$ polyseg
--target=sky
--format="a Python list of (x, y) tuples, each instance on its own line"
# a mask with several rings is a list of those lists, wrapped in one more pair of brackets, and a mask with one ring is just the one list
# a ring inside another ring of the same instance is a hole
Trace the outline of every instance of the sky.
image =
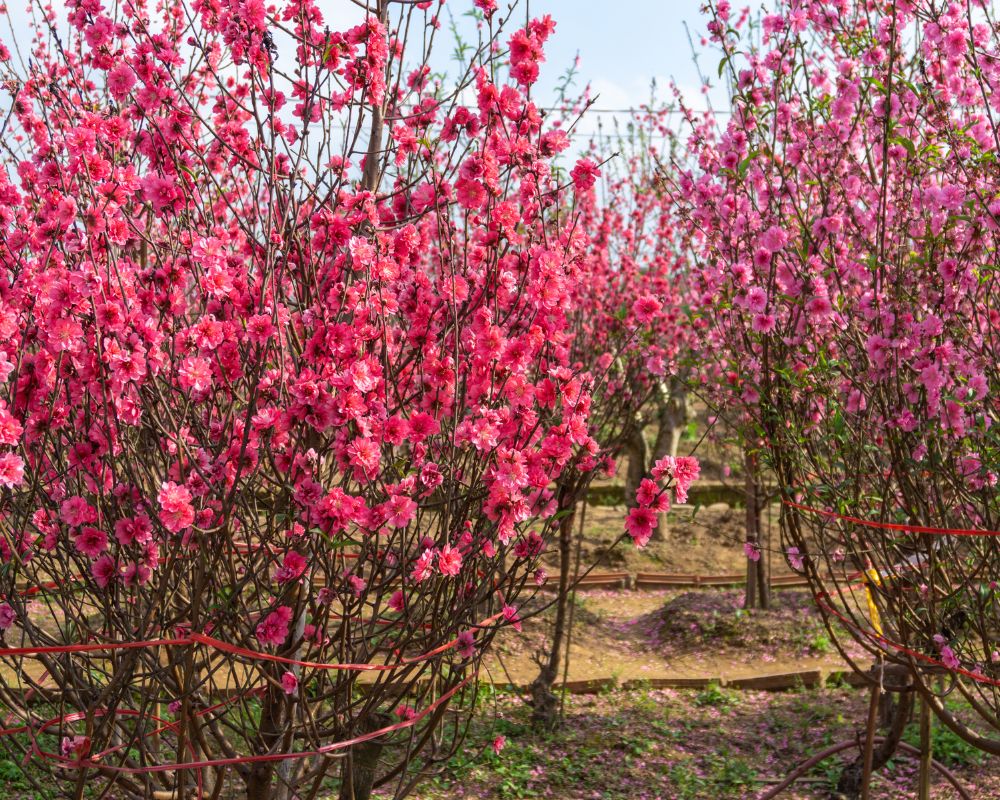
[[(587, 116), (577, 125), (574, 145), (582, 145), (601, 123), (606, 131), (616, 118), (619, 124), (626, 124), (630, 114), (618, 112), (649, 102), (651, 83), (655, 79), (660, 100), (671, 98), (667, 87), (674, 82), (681, 89), (688, 105), (696, 109), (711, 107), (722, 111), (729, 106), (721, 86), (713, 86), (705, 96), (692, 48), (703, 50), (700, 41), (705, 29), (705, 17), (699, 12), (704, 0), (536, 0), (528, 0), (531, 17), (549, 13), (557, 23), (555, 33), (546, 45), (546, 59), (537, 88), (542, 95), (551, 94), (557, 81), (578, 55), (579, 69), (576, 87), (580, 89), (589, 84), (596, 100)], [(718, 83), (715, 60), (709, 56), (701, 56), (701, 71), (711, 82)]]
[[(557, 25), (555, 33), (547, 45), (547, 59), (542, 83), (559, 74), (579, 53), (581, 84), (588, 81), (600, 98), (595, 107), (620, 108), (636, 105), (648, 100), (650, 82), (654, 77), (663, 90), (672, 78), (681, 86), (689, 98), (698, 97), (700, 83), (685, 28), (685, 22), (697, 47), (704, 29), (703, 17), (698, 11), (704, 0), (584, 0), (530, 0), (530, 15), (551, 14)], [(703, 64), (704, 71), (712, 77), (713, 65)]]

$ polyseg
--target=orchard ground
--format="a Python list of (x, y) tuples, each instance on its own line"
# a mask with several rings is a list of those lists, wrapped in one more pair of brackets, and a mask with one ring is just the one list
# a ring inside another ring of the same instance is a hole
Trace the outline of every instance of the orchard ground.
[[(422, 800), (471, 800), (475, 798), (553, 798), (557, 800), (700, 800), (704, 798), (754, 798), (816, 752), (836, 742), (862, 736), (869, 694), (840, 681), (846, 668), (805, 589), (777, 589), (771, 611), (744, 611), (742, 589), (680, 589), (671, 591), (581, 591), (576, 594), (568, 678), (573, 681), (607, 678), (634, 688), (607, 688), (594, 694), (564, 695), (565, 726), (552, 734), (532, 730), (526, 691), (486, 691), (466, 750), (414, 795)], [(672, 511), (666, 540), (637, 551), (628, 545), (614, 549), (605, 570), (737, 573), (745, 564), (738, 542), (743, 510), (718, 507)], [(543, 647), (551, 622), (547, 610), (525, 622), (523, 632), (504, 631), (487, 662), (494, 682), (527, 685), (538, 671), (531, 656)], [(937, 725), (934, 730), (934, 754), (978, 800), (1000, 796), (1000, 765)], [(755, 675), (816, 669), (824, 673), (825, 686), (778, 692), (742, 691), (715, 684), (701, 689), (654, 689), (642, 679), (715, 676), (724, 681)], [(854, 749), (821, 763), (779, 797), (789, 800), (819, 800), (832, 797), (842, 768), (859, 753)], [(620, 507), (589, 507), (581, 562), (592, 563), (618, 534), (625, 511)], [(916, 798), (916, 761), (898, 755), (873, 781), (873, 798)], [(931, 796), (942, 800), (959, 795), (936, 776)], [(908, 726), (904, 741), (918, 746), (916, 719)], [(867, 657), (844, 636), (850, 654), (866, 665)], [(499, 734), (507, 741), (499, 756), (488, 746)], [(775, 574), (788, 574), (783, 560), (775, 559)]]
[[(853, 688), (830, 688), (777, 693), (736, 691), (714, 687), (702, 690), (615, 690), (593, 696), (567, 696), (565, 726), (552, 735), (533, 733), (529, 725), (530, 711), (516, 694), (496, 696), (497, 719), (477, 718), (479, 737), (503, 734), (508, 742), (501, 753), (469, 751), (453, 760), (442, 776), (424, 785), (415, 796), (424, 800), (471, 800), (475, 798), (552, 798), (556, 800), (625, 800), (702, 800), (706, 798), (753, 798), (813, 753), (834, 742), (855, 736), (865, 712), (867, 695)], [(935, 756), (946, 763), (978, 800), (997, 797), (1000, 792), (1000, 766), (947, 733), (935, 729)], [(834, 758), (821, 764), (780, 796), (784, 800), (826, 800), (836, 785), (843, 762)], [(873, 798), (915, 798), (916, 763), (899, 758), (873, 779)], [(931, 797), (941, 800), (958, 796), (936, 778)], [(904, 741), (917, 744), (916, 726), (910, 725)]]

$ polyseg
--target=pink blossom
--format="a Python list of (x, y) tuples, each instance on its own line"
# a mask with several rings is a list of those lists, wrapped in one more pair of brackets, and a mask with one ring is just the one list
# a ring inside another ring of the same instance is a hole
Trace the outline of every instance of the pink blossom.
[(648, 507), (653, 505), (661, 495), (661, 491), (658, 485), (654, 481), (647, 478), (642, 480), (638, 488), (636, 498), (639, 504), (644, 507)]
[(17, 487), (23, 484), (24, 478), (24, 465), (21, 457), (14, 453), (8, 452), (0, 454), (0, 485), (10, 489)]
[(504, 619), (516, 630), (520, 632), (522, 629), (521, 623), (516, 607), (504, 604), (502, 611)]
[(427, 547), (416, 561), (411, 576), (414, 581), (418, 583), (422, 582), (432, 575), (435, 553), (433, 549)]
[(471, 180), (464, 178), (460, 178), (456, 183), (456, 197), (460, 205), (469, 210), (477, 210), (486, 204), (488, 195), (485, 188), (481, 182), (477, 180)]
[(346, 448), (351, 463), (361, 477), (371, 479), (377, 474), (380, 461), (380, 451), (378, 446), (373, 440), (365, 438), (357, 438)]
[(122, 574), (122, 579), (125, 586), (130, 587), (142, 586), (148, 582), (152, 574), (150, 567), (145, 564), (136, 562), (127, 564)]
[(390, 498), (389, 505), (389, 516), (387, 520), (388, 524), (396, 528), (402, 528), (407, 526), (413, 519), (416, 513), (417, 505), (411, 498), (401, 495), (394, 495)]
[(420, 481), (426, 488), (429, 492), (441, 485), (443, 481), (443, 477), (437, 464), (432, 462), (428, 462), (421, 468), (420, 477)]
[(304, 556), (295, 551), (289, 551), (284, 557), (282, 565), (275, 570), (274, 579), (276, 583), (282, 584), (294, 581), (303, 575), (307, 567), (307, 562)]
[(7, 630), (12, 626), (16, 619), (17, 615), (13, 608), (7, 603), (0, 604), (0, 632), (3, 632)]
[(179, 382), (182, 388), (200, 392), (207, 390), (212, 387), (212, 374), (210, 365), (207, 359), (198, 357), (191, 357), (183, 360), (178, 370)]
[(122, 546), (143, 545), (150, 541), (152, 534), (152, 528), (149, 518), (144, 515), (139, 515), (135, 518), (118, 520), (115, 524), (115, 538)]
[(423, 441), (428, 437), (437, 433), (440, 429), (438, 421), (431, 415), (425, 412), (416, 412), (408, 419), (409, 435), (410, 440), (415, 443), (419, 443)]
[(84, 555), (90, 558), (96, 558), (107, 549), (108, 543), (108, 538), (106, 533), (94, 527), (87, 526), (82, 528), (76, 536), (74, 540), (74, 545), (77, 550)]
[(150, 202), (155, 210), (162, 211), (171, 206), (177, 198), (177, 187), (172, 179), (154, 174), (149, 174), (143, 178), (141, 182), (146, 199)]
[(124, 100), (126, 96), (136, 83), (136, 79), (132, 68), (129, 64), (122, 63), (107, 73), (107, 82), (108, 88), (111, 94), (116, 100), (120, 101)]
[(678, 457), (675, 462), (674, 473), (675, 487), (674, 485), (675, 498), (678, 503), (686, 503), (690, 486), (700, 476), (700, 465), (695, 457)]
[(83, 497), (77, 496), (72, 496), (62, 501), (59, 512), (60, 518), (65, 524), (71, 527), (77, 527), (84, 524), (96, 521), (97, 517), (96, 509), (89, 505)]
[(281, 682), (283, 691), (286, 695), (293, 696), (297, 694), (298, 687), (299, 683), (298, 678), (293, 672), (285, 671), (282, 675)]
[(638, 323), (644, 325), (650, 322), (662, 308), (662, 303), (658, 300), (650, 295), (644, 295), (636, 300), (632, 307), (632, 311), (635, 318)]
[(457, 642), (457, 649), (460, 656), (465, 659), (469, 659), (475, 656), (476, 648), (474, 633), (470, 630), (465, 630), (459, 634)]
[(943, 635), (939, 634), (935, 634), (933, 638), (938, 647), (941, 660), (945, 667), (951, 670), (959, 669), (961, 665), (959, 660)]
[(600, 172), (599, 168), (590, 158), (583, 158), (578, 160), (571, 172), (571, 177), (577, 190), (581, 192), (587, 191), (593, 187)]
[(0, 445), (7, 445), (14, 446), (18, 444), (23, 430), (21, 423), (2, 405), (2, 401), (0, 401)]
[(283, 605), (273, 611), (261, 622), (256, 626), (256, 637), (265, 646), (277, 647), (285, 641), (288, 635), (289, 627), (292, 617), (292, 608)]
[(159, 519), (167, 530), (174, 533), (184, 530), (193, 524), (195, 515), (190, 491), (185, 487), (169, 481), (163, 483), (157, 497), (160, 507)]
[(944, 38), (944, 50), (947, 55), (953, 58), (958, 58), (965, 54), (968, 45), (965, 32), (959, 29), (953, 29), (946, 34)]
[(674, 479), (679, 483), (689, 486), (700, 477), (700, 464), (697, 458), (692, 456), (682, 456), (676, 458), (675, 467), (673, 475)]
[(648, 543), (656, 524), (657, 519), (656, 512), (649, 508), (637, 507), (630, 510), (625, 523), (626, 530), (633, 540), (637, 547), (643, 547)]
[(91, 572), (98, 586), (103, 589), (108, 587), (110, 583), (118, 577), (120, 573), (118, 565), (109, 555), (103, 555), (92, 564), (91, 568)]
[(673, 478), (677, 464), (676, 458), (672, 456), (666, 456), (656, 461), (651, 470), (651, 474), (654, 479), (659, 481), (665, 478)]
[(483, 12), (484, 16), (488, 19), (492, 16), (497, 9), (497, 4), (496, 0), (474, 0), (474, 5)]
[(262, 345), (274, 336), (277, 330), (272, 322), (271, 317), (265, 314), (253, 315), (247, 320), (246, 327), (247, 339), (255, 344)]
[(446, 543), (441, 549), (438, 558), (438, 566), (440, 571), (443, 575), (453, 577), (458, 575), (461, 569), (463, 559), (461, 554), (457, 548), (453, 548)]
[(758, 286), (754, 286), (747, 292), (747, 306), (748, 310), (755, 314), (759, 314), (764, 311), (767, 306), (768, 299), (767, 294), (764, 289)]
[(769, 333), (775, 330), (776, 324), (776, 317), (772, 314), (758, 314), (753, 317), (752, 324), (752, 330), (758, 333)]
[(60, 746), (60, 753), (63, 757), (77, 762), (87, 757), (90, 751), (91, 741), (89, 737), (85, 736), (64, 736), (61, 741)]
[(788, 236), (786, 232), (777, 226), (770, 226), (764, 233), (761, 238), (761, 243), (762, 247), (772, 253), (781, 251), (785, 246), (788, 240)]

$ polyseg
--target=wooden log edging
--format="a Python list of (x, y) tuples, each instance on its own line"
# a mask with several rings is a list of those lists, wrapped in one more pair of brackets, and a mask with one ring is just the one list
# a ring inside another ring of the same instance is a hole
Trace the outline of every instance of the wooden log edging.
[[(725, 503), (732, 508), (745, 507), (746, 499), (744, 488), (719, 481), (698, 480), (688, 488), (688, 502), (682, 505), (693, 507), (706, 507), (718, 503)], [(587, 490), (586, 501), (593, 506), (622, 506), (625, 502), (625, 487), (623, 483), (614, 482), (591, 485)], [(774, 485), (769, 484), (764, 487), (764, 491), (770, 495), (776, 494), (778, 488)]]
[[(687, 574), (640, 572), (633, 577), (629, 572), (617, 571), (613, 572), (590, 573), (580, 578), (576, 588), (581, 590), (596, 589), (624, 589), (651, 590), (677, 588), (737, 588), (745, 584), (745, 574), (691, 575)], [(807, 588), (809, 584), (806, 578), (796, 575), (782, 575), (771, 579), (771, 588)], [(558, 583), (556, 575), (549, 575), (541, 588), (553, 590)]]
[[(804, 688), (811, 689), (844, 685), (855, 689), (859, 684), (845, 679), (849, 670), (833, 670), (826, 674), (820, 668), (779, 673), (765, 673), (758, 675), (727, 678), (721, 675), (714, 675), (690, 677), (655, 677), (622, 681), (612, 676), (565, 682), (565, 689), (571, 695), (591, 695), (616, 690), (635, 691), (645, 689), (706, 689), (713, 686), (739, 691), (771, 691), (775, 692), (795, 690)], [(494, 689), (523, 692), (530, 690), (530, 684), (497, 682), (492, 684)]]
[[(565, 683), (566, 692), (576, 695), (593, 695), (616, 690), (635, 691), (646, 689), (700, 690), (715, 686), (736, 691), (768, 691), (775, 692), (843, 686), (849, 688), (868, 688), (864, 678), (845, 668), (841, 670), (829, 670), (813, 669), (727, 678), (722, 675), (654, 677), (621, 680), (615, 676), (569, 681)], [(40, 703), (57, 704), (63, 700), (63, 693), (55, 687), (39, 692), (26, 692), (23, 701), (29, 707)], [(498, 691), (529, 692), (531, 683), (492, 682), (484, 681)], [(227, 699), (249, 693), (244, 689), (215, 688), (206, 692), (206, 697)], [(355, 688), (363, 694), (371, 690), (372, 684), (361, 682)], [(415, 689), (424, 685), (419, 681)]]
[[(695, 575), (688, 575), (668, 573), (656, 573), (638, 572), (635, 577), (634, 585), (636, 589), (643, 589), (647, 590), (673, 588), (726, 587), (737, 587), (745, 585), (745, 574)], [(807, 588), (809, 584), (806, 578), (795, 575), (786, 575), (772, 578), (771, 583), (772, 588)]]

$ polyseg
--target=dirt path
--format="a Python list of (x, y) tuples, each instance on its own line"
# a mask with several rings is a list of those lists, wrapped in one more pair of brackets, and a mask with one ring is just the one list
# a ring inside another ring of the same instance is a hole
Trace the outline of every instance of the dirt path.
[[(761, 675), (807, 670), (840, 671), (847, 667), (828, 639), (817, 614), (803, 592), (780, 592), (775, 611), (748, 613), (739, 609), (740, 592), (706, 590), (702, 591), (596, 591), (578, 595), (570, 653), (569, 681), (613, 678), (619, 681), (711, 677), (725, 681)], [(539, 673), (531, 655), (544, 646), (550, 624), (545, 613), (526, 622), (522, 634), (506, 629), (497, 639), (486, 663), (493, 681), (527, 684)]]

